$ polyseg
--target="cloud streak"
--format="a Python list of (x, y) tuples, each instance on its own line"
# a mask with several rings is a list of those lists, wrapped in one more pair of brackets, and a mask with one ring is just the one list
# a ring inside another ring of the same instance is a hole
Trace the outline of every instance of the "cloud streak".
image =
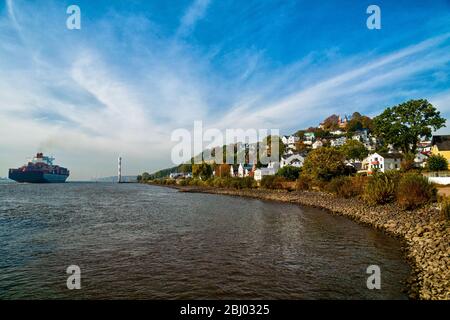
[(177, 37), (181, 37), (185, 36), (189, 33), (194, 29), (195, 25), (199, 20), (203, 18), (211, 1), (212, 0), (194, 0), (181, 19), (179, 28), (176, 33)]

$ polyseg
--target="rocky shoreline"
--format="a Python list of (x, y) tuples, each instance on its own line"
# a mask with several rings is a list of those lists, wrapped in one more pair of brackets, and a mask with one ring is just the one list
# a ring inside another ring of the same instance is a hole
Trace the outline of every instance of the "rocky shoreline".
[(403, 211), (393, 204), (373, 207), (356, 198), (346, 199), (337, 197), (328, 193), (313, 191), (297, 191), (254, 189), (228, 189), (205, 187), (187, 187), (171, 186), (182, 192), (197, 192), (256, 198), (264, 200), (287, 202), (326, 209), (332, 213), (348, 217), (355, 221), (374, 227), (400, 239), (405, 243), (406, 257), (412, 268), (412, 273), (408, 283), (410, 297), (414, 299), (439, 300), (450, 300), (450, 224), (441, 217), (438, 208), (431, 206), (413, 211)]

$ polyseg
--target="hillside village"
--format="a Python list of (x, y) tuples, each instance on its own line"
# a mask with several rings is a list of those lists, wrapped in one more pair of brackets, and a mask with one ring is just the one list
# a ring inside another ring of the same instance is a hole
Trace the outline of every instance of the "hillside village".
[[(305, 130), (300, 130), (293, 134), (280, 137), (280, 141), (282, 153), (279, 161), (270, 162), (266, 167), (255, 163), (238, 163), (231, 165), (215, 165), (212, 160), (205, 160), (206, 163), (212, 166), (211, 175), (221, 177), (251, 177), (257, 181), (261, 181), (263, 177), (276, 175), (282, 168), (289, 167), (301, 169), (309, 153), (314, 150), (326, 147), (348, 152), (345, 163), (350, 172), (366, 175), (370, 175), (376, 172), (386, 172), (392, 170), (400, 170), (407, 157), (403, 151), (395, 148), (392, 144), (385, 144), (381, 138), (374, 134), (372, 119), (356, 112), (352, 115), (332, 115), (327, 118), (316, 127), (311, 127)], [(442, 155), (449, 163), (450, 157), (450, 135), (435, 135), (430, 139), (422, 139), (418, 141), (410, 165), (415, 168), (420, 169), (426, 168), (428, 158), (432, 155)], [(167, 171), (167, 176), (173, 179), (193, 178), (192, 165), (172, 168), (171, 172)], [(450, 182), (450, 178), (430, 177), (431, 180), (438, 183), (442, 181), (446, 184)], [(248, 150), (254, 146), (238, 144), (237, 148)]]

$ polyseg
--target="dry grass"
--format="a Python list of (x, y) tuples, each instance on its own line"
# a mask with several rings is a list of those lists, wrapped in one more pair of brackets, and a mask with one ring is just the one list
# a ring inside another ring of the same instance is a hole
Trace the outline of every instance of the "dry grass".
[(441, 186), (437, 185), (438, 193), (438, 194), (443, 196), (450, 197), (450, 185)]

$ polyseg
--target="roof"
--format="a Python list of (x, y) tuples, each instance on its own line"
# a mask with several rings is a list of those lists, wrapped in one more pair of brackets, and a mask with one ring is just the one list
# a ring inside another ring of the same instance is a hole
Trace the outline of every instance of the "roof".
[(450, 135), (437, 135), (432, 137), (432, 145), (436, 145), (437, 147), (440, 151), (446, 151), (450, 150)]
[(283, 156), (282, 155), (282, 160), (294, 159), (297, 158), (297, 159), (300, 158), (304, 159), (304, 156), (298, 153), (294, 153), (294, 154)]
[(380, 156), (384, 158), (389, 158), (393, 159), (398, 158), (402, 158), (403, 156), (403, 154), (399, 153), (379, 153)]

